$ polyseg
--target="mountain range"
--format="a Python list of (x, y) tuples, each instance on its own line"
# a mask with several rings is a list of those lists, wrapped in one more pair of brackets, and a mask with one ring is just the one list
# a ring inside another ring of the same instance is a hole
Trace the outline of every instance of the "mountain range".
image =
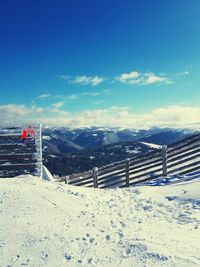
[(113, 129), (107, 128), (87, 128), (73, 129), (62, 127), (61, 128), (55, 127), (45, 127), (43, 130), (43, 148), (44, 162), (53, 175), (64, 176), (74, 173), (86, 171), (95, 167), (99, 167), (128, 158), (135, 157), (154, 150), (160, 149), (160, 146), (170, 144), (192, 134), (193, 132), (189, 130), (181, 130), (166, 128), (165, 129), (155, 128), (148, 130), (137, 130), (114, 128)]

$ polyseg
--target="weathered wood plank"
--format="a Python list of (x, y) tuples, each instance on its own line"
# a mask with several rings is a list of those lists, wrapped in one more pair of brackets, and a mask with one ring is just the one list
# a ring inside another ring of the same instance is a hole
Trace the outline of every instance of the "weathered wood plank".
[(123, 180), (117, 181), (113, 181), (104, 185), (103, 184), (100, 188), (104, 189), (105, 188), (109, 188), (120, 187), (126, 184), (126, 180), (125, 179)]
[(90, 180), (93, 180), (93, 176), (91, 174), (90, 176), (80, 177), (82, 176), (74, 178), (72, 176), (72, 179), (69, 175), (68, 179), (68, 182), (69, 184), (78, 182), (82, 182)]
[(22, 169), (31, 169), (36, 166), (36, 163), (18, 163), (20, 164), (16, 163), (18, 164), (4, 164), (0, 165), (0, 170), (10, 170), (15, 169), (13, 170)]
[(90, 171), (79, 173), (71, 174), (69, 177), (69, 179), (73, 179), (80, 178), (87, 179), (88, 177), (90, 177), (88, 178), (93, 177), (92, 171), (90, 169)]
[(162, 167), (162, 162), (157, 162), (159, 163), (153, 164), (153, 165), (142, 168), (142, 167), (138, 169), (130, 169), (129, 174), (130, 175), (137, 174), (143, 172), (153, 172), (151, 171), (158, 167), (162, 168), (160, 167)]
[(145, 179), (145, 177), (140, 179), (133, 182), (130, 182), (130, 186), (137, 185), (140, 183), (147, 181), (153, 180), (160, 177), (160, 175), (156, 175), (156, 176), (153, 177), (155, 178), (150, 177), (146, 177)]
[(136, 165), (142, 163), (140, 162), (145, 162), (147, 159), (147, 161), (150, 160), (156, 160), (158, 157), (158, 160), (161, 156), (161, 151), (159, 150), (160, 151), (155, 151), (143, 154), (143, 155), (136, 157), (135, 157), (132, 159), (130, 159), (130, 166), (132, 165)]
[(133, 180), (139, 178), (146, 177), (147, 175), (152, 177), (150, 178), (152, 179), (156, 178), (154, 177), (158, 175), (161, 176), (162, 174), (162, 167), (158, 168), (152, 171), (144, 172), (146, 173), (141, 172), (141, 174), (138, 174), (138, 172), (136, 176), (131, 174), (129, 174), (130, 180)]
[(139, 168), (142, 166), (146, 166), (150, 164), (157, 163), (158, 161), (162, 161), (161, 152), (158, 154), (160, 155), (154, 158), (149, 158), (145, 159), (141, 158), (142, 159), (138, 162), (133, 163), (130, 159), (130, 163), (129, 165), (131, 170), (132, 167)]
[(156, 166), (160, 166), (162, 165), (162, 161), (161, 159), (159, 160), (146, 163), (143, 165), (142, 163), (139, 165), (133, 166), (129, 166), (129, 172), (136, 171), (136, 172), (142, 170), (147, 170), (151, 168), (158, 167)]
[(108, 183), (113, 180), (116, 180), (114, 181), (119, 180), (125, 179), (126, 176), (124, 175), (126, 175), (125, 172), (119, 175), (115, 175), (117, 176), (113, 175), (109, 176), (105, 179), (106, 178), (103, 179), (99, 179), (98, 181), (99, 186), (100, 185), (104, 183)]
[(27, 154), (18, 154), (4, 155), (0, 154), (0, 165), (4, 164), (4, 163), (8, 162), (12, 164), (17, 164), (22, 163), (20, 164), (27, 163), (33, 163), (37, 162), (37, 159), (35, 154), (30, 154), (31, 153)]
[(194, 146), (196, 143), (197, 147), (200, 143), (200, 141), (199, 137), (194, 138), (193, 140), (189, 140), (186, 142), (184, 142), (179, 145), (173, 144), (175, 145), (168, 146), (168, 152), (170, 155), (174, 153), (175, 153), (175, 154), (183, 149), (188, 148), (186, 147), (190, 148), (190, 146)]
[(120, 169), (125, 167), (125, 161), (123, 161), (118, 164), (116, 164), (113, 166), (108, 165), (107, 167), (99, 168), (99, 176), (103, 176), (105, 174), (112, 172), (118, 171)]
[[(191, 155), (185, 158), (179, 159), (176, 161), (174, 161), (169, 164), (168, 165), (168, 169), (172, 168), (172, 167), (180, 165), (184, 163), (186, 163), (192, 160), (200, 158), (200, 153), (196, 153), (198, 154)], [(187, 164), (186, 165), (187, 167)]]
[(178, 175), (184, 175), (195, 171), (199, 171), (200, 170), (200, 166), (198, 164), (197, 166), (183, 171), (178, 172), (180, 171), (177, 172)]
[(114, 176), (120, 175), (121, 173), (125, 173), (125, 165), (124, 168), (117, 170), (114, 172), (107, 172), (107, 173), (103, 175), (99, 175), (99, 180), (106, 179), (108, 178), (106, 177), (109, 177), (113, 175)]
[(68, 184), (76, 186), (87, 186), (91, 185), (92, 188), (93, 186), (93, 180), (89, 180), (85, 181), (77, 182), (68, 183)]
[(195, 148), (191, 150), (187, 150), (181, 153), (179, 153), (175, 155), (170, 157), (169, 155), (168, 157), (168, 163), (176, 161), (183, 158), (187, 157), (191, 155), (193, 155), (199, 152), (200, 152), (200, 145), (199, 147), (195, 147)]
[(181, 171), (187, 169), (189, 170), (190, 168), (196, 166), (200, 166), (200, 161), (198, 159), (198, 161), (182, 166), (181, 166), (171, 170), (169, 168), (168, 174), (175, 174), (175, 173), (179, 174), (180, 172)]
[(177, 150), (168, 151), (168, 156), (171, 157), (175, 156), (182, 153), (186, 152), (199, 147), (200, 145), (200, 143), (194, 143), (190, 144), (190, 146), (184, 146)]
[(19, 134), (14, 134), (16, 135), (10, 134), (6, 135), (4, 134), (0, 134), (0, 143), (14, 142), (18, 143), (21, 142), (21, 135)]
[(0, 144), (0, 152), (1, 156), (3, 154), (8, 154), (8, 153), (12, 154), (19, 153), (36, 153), (36, 149), (35, 145), (31, 145), (15, 144)]

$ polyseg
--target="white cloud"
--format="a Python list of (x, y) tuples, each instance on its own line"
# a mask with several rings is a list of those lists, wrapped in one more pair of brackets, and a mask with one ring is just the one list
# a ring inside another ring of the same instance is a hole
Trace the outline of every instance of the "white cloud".
[(164, 76), (160, 76), (156, 75), (153, 73), (145, 73), (143, 83), (144, 85), (153, 84), (157, 83), (168, 84), (172, 83), (172, 81), (166, 77)]
[(169, 84), (173, 82), (163, 74), (157, 75), (151, 72), (141, 73), (140, 73), (136, 71), (133, 71), (129, 73), (124, 73), (115, 78), (117, 80), (123, 83), (130, 84), (144, 85), (157, 84)]
[(59, 78), (57, 79), (68, 81), (73, 84), (77, 84), (86, 85), (96, 86), (102, 83), (102, 82), (106, 79), (102, 77), (95, 75), (97, 76), (89, 76), (83, 75), (72, 77), (74, 76), (64, 75), (60, 75), (55, 77)]
[(104, 80), (104, 78), (103, 77), (95, 76), (79, 76), (75, 77), (72, 81), (72, 83), (76, 84), (89, 85), (96, 86), (103, 82)]
[(21, 105), (13, 104), (4, 105), (0, 105), (0, 121), (5, 124), (7, 123), (11, 123), (14, 125), (18, 123), (29, 122), (41, 122), (45, 124), (62, 125), (67, 125), (72, 120), (68, 118), (69, 113), (60, 109), (60, 107), (64, 104), (61, 102), (57, 102), (59, 103), (54, 103), (54, 104), (47, 108), (39, 107), (34, 105), (30, 106)]
[(129, 107), (112, 107), (105, 109), (86, 110), (77, 114), (70, 113), (60, 109), (64, 103), (62, 102), (58, 102), (49, 107), (45, 108), (37, 106), (29, 106), (13, 104), (3, 105), (0, 106), (0, 120), (5, 123), (11, 123), (16, 124), (17, 120), (21, 122), (41, 122), (45, 124), (59, 125), (73, 127), (107, 126), (110, 127), (124, 127), (138, 129), (146, 129), (152, 127), (174, 127), (181, 128), (185, 127), (190, 128), (195, 128), (199, 129), (200, 119), (200, 107), (180, 106), (172, 106), (155, 109), (143, 114), (136, 114), (130, 111)]
[(79, 99), (80, 95), (78, 94), (74, 94), (67, 96), (66, 99), (69, 100), (74, 100)]
[(41, 99), (48, 98), (52, 95), (48, 93), (49, 94), (42, 94), (37, 97)]
[(113, 107), (109, 109), (101, 109), (89, 111), (89, 110), (82, 113), (77, 117), (74, 120), (75, 125), (84, 126), (89, 126), (94, 125), (101, 126), (124, 127), (140, 129), (148, 128), (156, 126), (165, 127), (187, 127), (189, 123), (196, 123), (200, 122), (200, 108), (187, 107), (175, 106), (171, 106), (169, 107), (156, 109), (151, 111), (147, 113), (139, 114), (135, 114), (131, 113), (127, 107), (122, 108), (118, 107)]
[(185, 76), (189, 75), (189, 71), (186, 70), (186, 71), (176, 73), (177, 76)]
[(105, 102), (103, 101), (105, 100), (101, 100), (93, 102), (94, 105), (99, 105)]
[(23, 105), (10, 104), (6, 105), (1, 105), (0, 108), (0, 115), (1, 121), (4, 121), (4, 119), (6, 120), (10, 118), (21, 117), (25, 116), (28, 112), (29, 114), (29, 109), (25, 106)]
[(112, 90), (108, 89), (99, 91), (94, 92), (96, 91), (84, 92), (79, 95), (82, 95), (85, 96), (83, 95), (90, 96), (94, 97), (102, 95), (111, 94)]
[(95, 92), (90, 94), (92, 95), (90, 96), (98, 96), (102, 94), (101, 92)]
[[(105, 90), (95, 91), (89, 91), (75, 94), (67, 95), (61, 95), (43, 94), (38, 96), (37, 98), (44, 100), (48, 99), (46, 98), (53, 100), (57, 99), (58, 100), (62, 100), (59, 102), (57, 103), (60, 103), (55, 105), (62, 105), (60, 104), (65, 102), (64, 101), (76, 100), (81, 98), (90, 97), (96, 97), (108, 94), (112, 93), (111, 92), (110, 88)], [(33, 104), (36, 102), (32, 103)]]
[[(107, 80), (111, 83), (113, 83), (116, 81), (118, 81), (122, 83), (136, 85), (145, 85), (160, 84), (167, 85), (173, 83), (173, 81), (168, 77), (167, 77), (165, 73), (161, 73), (157, 74), (153, 72), (141, 72), (134, 70), (134, 71), (127, 73), (123, 73), (114, 78), (113, 77), (107, 78), (106, 78), (99, 76), (93, 76), (81, 75), (77, 76), (61, 75), (56, 77), (62, 80), (67, 80), (71, 83), (74, 84), (87, 85), (96, 86)], [(174, 74), (173, 76), (184, 76), (189, 75), (189, 71), (185, 70), (185, 71)]]
[(53, 100), (54, 99), (63, 99), (66, 97), (63, 95), (54, 95), (49, 93), (47, 94), (42, 94), (36, 97), (36, 99), (44, 100), (49, 99)]
[(70, 78), (70, 76), (68, 75), (60, 75), (56, 76), (58, 79), (63, 80), (69, 80)]
[(134, 72), (126, 73), (122, 74), (117, 78), (120, 82), (129, 83), (133, 81), (136, 81), (134, 80), (140, 76), (140, 74), (136, 71), (132, 71)]
[(64, 101), (60, 101), (62, 102), (58, 102), (51, 105), (51, 106), (53, 109), (57, 109), (61, 108), (64, 104)]
[[(80, 98), (85, 99), (87, 97), (93, 97), (93, 98), (108, 94), (112, 93), (111, 92), (111, 90), (107, 89), (106, 90), (98, 91), (89, 91), (76, 94), (72, 94), (67, 96), (62, 96), (62, 99), (69, 100), (73, 100), (82, 99)], [(102, 99), (101, 102), (103, 101)]]

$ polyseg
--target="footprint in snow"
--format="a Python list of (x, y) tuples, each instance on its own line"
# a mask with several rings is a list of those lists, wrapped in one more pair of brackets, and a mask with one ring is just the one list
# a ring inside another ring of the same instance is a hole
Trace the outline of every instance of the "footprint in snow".
[(172, 201), (178, 198), (175, 196), (169, 196), (165, 198), (169, 201)]
[(64, 256), (66, 260), (70, 261), (72, 258), (72, 256), (66, 253)]
[(42, 256), (40, 257), (44, 260), (48, 260), (47, 259), (49, 255), (46, 253), (42, 252)]
[(27, 266), (29, 264), (30, 260), (28, 259), (27, 258), (26, 262), (21, 263), (21, 266)]
[(106, 235), (105, 237), (106, 241), (109, 241), (110, 239), (110, 235)]
[(127, 226), (126, 225), (124, 222), (121, 221), (119, 222), (120, 224), (123, 228)]
[(91, 242), (92, 244), (95, 239), (94, 238), (90, 238), (89, 240), (90, 244)]
[(93, 260), (93, 258), (90, 258), (87, 260), (88, 264), (91, 264)]

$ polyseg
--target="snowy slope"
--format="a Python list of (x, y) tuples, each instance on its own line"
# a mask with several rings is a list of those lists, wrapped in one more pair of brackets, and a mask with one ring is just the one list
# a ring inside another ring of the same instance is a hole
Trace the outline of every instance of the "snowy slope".
[(50, 267), (69, 266), (154, 266), (200, 266), (200, 230), (199, 225), (200, 219), (199, 202), (200, 183), (198, 178), (193, 182), (164, 186), (145, 186), (123, 189), (104, 190), (76, 187), (55, 182), (42, 181), (32, 176), (9, 179), (0, 179), (0, 266), (4, 267), (19, 266), (46, 266)]

